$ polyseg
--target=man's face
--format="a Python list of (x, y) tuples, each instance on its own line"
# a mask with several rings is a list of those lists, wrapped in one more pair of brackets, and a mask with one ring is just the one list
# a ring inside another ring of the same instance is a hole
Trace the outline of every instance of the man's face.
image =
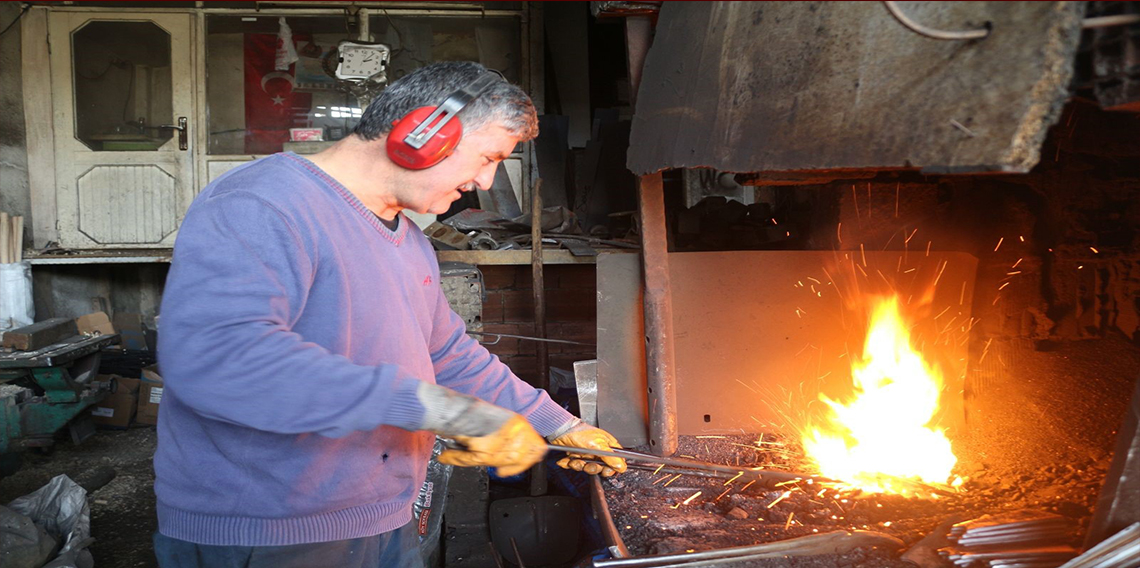
[(491, 124), (471, 132), (465, 132), (454, 153), (435, 166), (414, 173), (410, 178), (416, 186), (406, 188), (402, 205), (406, 208), (419, 213), (441, 214), (446, 212), (452, 203), (460, 198), (462, 192), (478, 189), (490, 189), (499, 163), (508, 157), (518, 142), (517, 138), (500, 126)]

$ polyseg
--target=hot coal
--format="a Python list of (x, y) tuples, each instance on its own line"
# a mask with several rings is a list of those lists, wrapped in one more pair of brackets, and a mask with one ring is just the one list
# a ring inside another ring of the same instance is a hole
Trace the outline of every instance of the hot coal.
[[(643, 555), (717, 549), (762, 543), (835, 530), (873, 530), (897, 537), (910, 547), (948, 519), (965, 520), (1024, 508), (1065, 516), (1084, 531), (1108, 465), (1107, 456), (1095, 461), (1055, 465), (1034, 471), (1003, 470), (980, 462), (960, 463), (955, 472), (966, 480), (960, 492), (934, 499), (907, 498), (895, 495), (840, 494), (833, 489), (800, 482), (771, 490), (726, 479), (632, 469), (620, 476), (604, 481), (607, 499), (615, 524), (632, 554)], [(811, 463), (805, 459), (796, 441), (768, 434), (759, 445), (757, 435), (712, 437), (681, 436), (678, 456), (720, 464), (813, 473)], [(861, 550), (857, 553), (796, 560), (806, 566), (874, 565), (888, 567), (914, 566), (897, 558), (904, 550)]]

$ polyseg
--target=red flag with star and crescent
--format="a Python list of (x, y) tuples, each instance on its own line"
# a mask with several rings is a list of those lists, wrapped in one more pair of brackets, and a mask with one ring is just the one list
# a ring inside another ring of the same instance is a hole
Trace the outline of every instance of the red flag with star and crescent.
[[(248, 33), (244, 37), (245, 135), (245, 154), (270, 154), (282, 151), (284, 141), (289, 141), (289, 128), (307, 126), (312, 103), (312, 93), (299, 93), (294, 90), (296, 64), (291, 64), (286, 71), (275, 70), (275, 60), (279, 40), (277, 35)], [(294, 42), (302, 38), (294, 35)]]

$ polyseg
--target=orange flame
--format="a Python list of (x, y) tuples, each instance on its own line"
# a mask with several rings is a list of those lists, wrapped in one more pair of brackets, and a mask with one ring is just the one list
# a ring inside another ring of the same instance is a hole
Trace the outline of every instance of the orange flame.
[(851, 363), (855, 397), (846, 404), (820, 394), (820, 398), (829, 408), (824, 423), (811, 426), (803, 437), (805, 452), (818, 463), (822, 475), (847, 483), (867, 492), (908, 493), (893, 486), (891, 478), (918, 480), (928, 484), (944, 485), (948, 482), (956, 460), (945, 432), (930, 426), (938, 410), (943, 381), (938, 369), (930, 365), (912, 348), (908, 329), (900, 313), (898, 297), (877, 300), (874, 306), (862, 357)]

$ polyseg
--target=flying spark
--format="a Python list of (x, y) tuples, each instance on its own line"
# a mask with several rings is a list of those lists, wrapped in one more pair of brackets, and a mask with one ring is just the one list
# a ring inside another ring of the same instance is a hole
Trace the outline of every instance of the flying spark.
[(791, 491), (786, 491), (777, 498), (766, 506), (770, 509), (783, 500), (790, 496)]

